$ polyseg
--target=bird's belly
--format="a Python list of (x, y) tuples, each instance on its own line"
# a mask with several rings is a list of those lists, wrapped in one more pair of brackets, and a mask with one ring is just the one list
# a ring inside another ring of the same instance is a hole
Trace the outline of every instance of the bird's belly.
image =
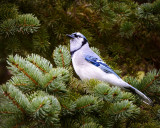
[(80, 78), (82, 80), (91, 79), (95, 79), (99, 80), (104, 81), (112, 85), (118, 86), (123, 88), (123, 86), (124, 86), (126, 82), (125, 82), (120, 78), (119, 78), (115, 75), (111, 73), (107, 73), (102, 70), (99, 68), (95, 66), (94, 65), (87, 62), (88, 63), (86, 63), (83, 65), (81, 65), (77, 66), (73, 64), (74, 66), (75, 71)]
[(107, 73), (102, 70), (94, 65), (87, 62), (85, 64), (77, 66), (73, 64), (74, 66), (75, 71), (79, 77), (83, 80), (88, 79), (97, 79), (99, 80), (108, 82), (109, 84), (116, 85), (120, 82), (121, 79), (116, 76), (115, 75), (111, 73)]
[(103, 79), (103, 75), (105, 75), (103, 71), (95, 66), (89, 63), (86, 65), (87, 64), (79, 66), (74, 66), (74, 68), (77, 74), (82, 80), (89, 79), (96, 79), (103, 80), (102, 77)]
[[(107, 73), (103, 71), (103, 70), (96, 66), (84, 60), (83, 56), (81, 52), (78, 52), (74, 54), (72, 59), (72, 63), (75, 71), (78, 76), (79, 76), (81, 80), (90, 79), (95, 79), (107, 82), (112, 85), (114, 85), (122, 87), (124, 85), (124, 81), (120, 78), (119, 78), (115, 75), (111, 73)], [(77, 54), (79, 55), (77, 58)]]

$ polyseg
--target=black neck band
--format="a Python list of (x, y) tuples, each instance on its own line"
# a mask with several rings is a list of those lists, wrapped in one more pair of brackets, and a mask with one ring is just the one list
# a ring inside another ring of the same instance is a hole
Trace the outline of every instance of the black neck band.
[(72, 57), (74, 53), (83, 47), (88, 41), (84, 38), (83, 42), (82, 43), (81, 47), (75, 50), (70, 52), (71, 56)]

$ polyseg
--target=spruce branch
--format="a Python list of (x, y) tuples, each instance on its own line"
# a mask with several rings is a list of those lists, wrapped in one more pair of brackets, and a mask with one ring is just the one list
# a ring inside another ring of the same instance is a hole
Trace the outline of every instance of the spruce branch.
[(32, 38), (33, 42), (34, 51), (37, 53), (37, 51), (44, 54), (45, 56), (46, 52), (48, 52), (49, 48), (50, 44), (51, 45), (49, 41), (49, 36), (47, 31), (45, 26), (45, 28), (43, 27), (42, 27), (35, 33), (34, 33)]
[(97, 10), (97, 11), (101, 13), (105, 13), (108, 9), (108, 2), (104, 0), (102, 0), (96, 1), (98, 0), (94, 1), (93, 6), (94, 4), (93, 8)]
[(0, 30), (1, 28), (0, 33), (1, 34), (5, 34), (6, 36), (6, 37), (10, 35), (14, 35), (16, 28), (15, 23), (16, 25), (15, 20), (11, 19), (6, 19), (8, 20), (2, 21), (4, 22), (0, 24)]
[(39, 85), (38, 84), (26, 71), (17, 64), (13, 62), (12, 61), (12, 65), (15, 65), (13, 66), (18, 67), (16, 68), (20, 70), (19, 71), (23, 72), (25, 76), (26, 75), (30, 80), (31, 78), (31, 80), (35, 85)]
[(7, 97), (6, 94), (7, 96), (6, 92), (3, 91), (1, 86), (0, 90), (1, 89), (0, 95), (1, 99), (0, 106), (0, 117), (4, 118), (7, 117), (14, 116), (16, 114), (20, 114), (21, 116), (22, 112), (20, 109), (18, 109), (17, 105), (13, 104), (13, 101), (9, 99), (12, 99), (8, 97), (10, 96), (8, 95)]
[(61, 55), (61, 57), (63, 68), (65, 66), (64, 63), (64, 59), (62, 58), (64, 58), (62, 53), (61, 48), (59, 51)]
[(56, 76), (53, 76), (51, 80), (47, 83), (46, 82), (45, 87), (49, 87), (47, 86), (52, 83), (53, 80), (57, 78)]
[[(68, 91), (64, 96), (58, 97), (58, 99), (61, 105), (62, 109), (61, 111), (63, 115), (68, 116), (75, 115), (76, 111), (75, 107), (76, 109), (76, 101), (75, 101), (77, 98), (78, 97), (81, 96), (76, 93), (75, 91), (75, 93), (71, 91)], [(75, 99), (75, 94), (76, 95), (79, 95), (77, 96), (76, 97)]]
[(70, 65), (71, 60), (70, 53), (66, 46), (61, 46), (61, 45), (55, 49), (53, 53), (54, 60), (55, 64), (59, 67), (66, 67)]
[(24, 94), (19, 90), (17, 88), (10, 84), (5, 84), (7, 85), (3, 85), (2, 87), (4, 95), (10, 99), (15, 106), (17, 106), (17, 107), (22, 113), (26, 113), (27, 112), (29, 107), (30, 107), (30, 104), (28, 100)]
[(21, 110), (22, 113), (26, 112), (19, 106), (19, 105), (10, 95), (9, 93), (5, 92), (4, 91), (4, 95), (10, 99), (13, 103), (15, 105), (16, 105), (19, 110)]
[[(22, 73), (27, 77), (37, 86), (39, 85), (38, 83), (39, 77), (42, 77), (42, 74), (39, 69), (35, 68), (37, 67), (31, 63), (27, 61), (21, 57), (17, 55), (16, 54), (13, 58), (13, 56), (9, 56), (8, 61), (8, 65), (9, 63), (10, 67), (8, 67), (12, 72), (17, 74), (18, 72)], [(36, 75), (39, 74), (39, 76)], [(30, 68), (27, 67), (29, 66)]]
[(8, 3), (6, 3), (8, 4), (4, 3), (0, 5), (0, 21), (8, 19), (10, 19), (14, 18), (18, 16), (18, 7), (16, 5)]
[(90, 96), (86, 95), (87, 96), (83, 96), (77, 99), (76, 102), (76, 109), (81, 111), (84, 112), (91, 112), (95, 110), (97, 110), (98, 104), (98, 102), (97, 97)]
[[(8, 61), (8, 65), (9, 63), (10, 67), (8, 67), (14, 74), (19, 76), (21, 78), (15, 77), (13, 77), (12, 82), (15, 85), (29, 85), (26, 88), (30, 89), (30, 90), (36, 87), (33, 86), (34, 83), (36, 86), (54, 93), (61, 92), (67, 92), (66, 87), (64, 83), (66, 83), (69, 79), (69, 74), (68, 70), (62, 68), (58, 68), (56, 69), (52, 68), (52, 64), (50, 62), (43, 58), (37, 55), (33, 54), (30, 56), (29, 56), (25, 59), (17, 55), (13, 57), (14, 56), (9, 56)], [(27, 82), (20, 82), (20, 78), (24, 80)], [(30, 81), (27, 79), (28, 77), (30, 80)], [(21, 86), (23, 88), (25, 89), (25, 87), (24, 86), (23, 87)], [(30, 82), (31, 80), (32, 82), (32, 83)], [(29, 66), (30, 68), (27, 67)], [(44, 73), (45, 72), (47, 73)]]
[(159, 15), (160, 13), (160, 1), (159, 0), (155, 0), (153, 3), (152, 7), (154, 7), (152, 9), (154, 10), (152, 10), (154, 14)]
[(112, 103), (112, 102), (114, 103), (118, 101), (128, 100), (133, 101), (135, 100), (134, 96), (130, 93), (126, 92), (124, 92), (117, 87), (111, 87), (108, 85), (104, 83), (100, 83), (99, 85), (98, 83), (96, 87), (95, 85), (94, 92), (95, 96), (96, 96), (105, 101)]
[[(125, 92), (117, 87), (111, 87), (105, 83), (94, 81), (82, 81), (74, 77), (73, 73), (73, 69), (70, 64), (71, 57), (67, 46), (57, 47), (57, 51), (53, 55), (56, 66), (54, 66), (46, 59), (35, 54), (31, 54), (25, 58), (21, 57), (11, 57), (8, 61), (13, 77), (2, 87), (11, 85), (17, 89), (15, 95), (11, 95), (14, 91), (10, 91), (9, 96), (0, 93), (0, 127), (8, 128), (19, 127), (44, 128), (59, 127), (63, 128), (110, 127), (120, 128), (129, 127), (149, 127), (160, 128), (159, 119), (159, 96), (160, 92), (159, 83), (159, 74), (155, 74), (147, 75), (140, 81), (133, 77), (128, 80), (130, 84), (147, 94), (156, 104), (156, 113), (152, 114), (152, 108), (135, 102), (135, 98), (131, 93)], [(115, 68), (117, 62), (123, 69), (124, 73), (144, 69), (144, 63), (139, 65), (145, 57), (147, 68), (150, 68), (150, 56), (154, 63), (158, 67), (159, 28), (160, 28), (159, 16), (160, 12), (160, 4), (159, 0), (153, 2), (148, 4), (138, 4), (130, 0), (117, 1), (105, 0), (78, 1), (74, 2), (70, 0), (62, 1), (63, 0), (50, 2), (37, 0), (33, 2), (26, 1), (16, 1), (16, 5), (10, 4), (10, 1), (1, 0), (0, 5), (0, 39), (1, 45), (0, 50), (3, 56), (7, 56), (8, 53), (20, 53), (24, 55), (33, 52), (42, 54), (51, 60), (50, 49), (54, 47), (61, 42), (66, 45), (66, 39), (63, 34), (78, 30), (84, 34), (92, 45), (96, 46), (98, 41), (98, 46), (105, 55), (106, 50), (109, 55), (104, 58)], [(22, 104), (18, 94), (20, 92), (28, 99), (30, 106), (26, 111)], [(25, 112), (24, 114), (11, 99), (12, 98)], [(144, 56), (133, 56), (135, 50)], [(39, 28), (40, 24), (35, 16), (39, 17), (43, 27)], [(100, 55), (99, 49), (92, 48), (93, 51)], [(140, 115), (137, 118), (138, 109), (141, 109)], [(29, 11), (33, 14), (22, 14)], [(138, 104), (139, 108), (134, 104)], [(17, 10), (19, 10), (19, 15)]]
[(114, 116), (114, 119), (115, 121), (120, 120), (126, 118), (132, 117), (132, 118), (139, 114), (140, 112), (140, 110), (137, 106), (133, 105), (133, 103), (127, 100), (126, 100), (119, 102), (115, 103), (112, 105), (111, 106), (109, 110), (109, 112), (110, 116)]
[[(8, 101), (2, 100), (7, 103), (11, 100), (10, 104), (15, 107), (15, 110), (11, 111), (9, 109), (4, 109), (4, 105), (0, 107), (0, 114), (3, 116), (7, 116), (14, 115), (14, 113), (18, 113), (17, 115), (21, 116), (22, 120), (11, 126), (16, 126), (49, 127), (62, 127), (69, 126), (74, 127), (113, 127), (119, 126), (119, 122), (123, 122), (125, 124), (128, 122), (133, 122), (129, 120), (135, 119), (140, 112), (140, 108), (134, 105), (135, 97), (130, 93), (124, 92), (117, 87), (110, 87), (107, 83), (96, 80), (81, 81), (73, 77), (70, 66), (64, 69), (62, 59), (66, 55), (61, 56), (62, 52), (57, 52), (58, 56), (59, 56), (62, 67), (53, 68), (52, 64), (44, 58), (36, 54), (32, 54), (24, 58), (17, 55), (13, 56), (9, 56), (8, 61), (9, 66), (8, 68), (12, 71), (14, 76), (4, 85), (2, 86), (5, 93), (4, 97), (8, 97)], [(153, 86), (160, 80), (156, 77), (159, 76), (159, 72), (153, 71), (147, 74), (140, 82), (133, 78), (129, 78), (129, 81), (135, 83), (136, 86), (140, 86), (140, 84), (153, 83), (149, 86)], [(23, 119), (31, 119), (27, 122), (24, 122)], [(36, 81), (38, 86), (35, 86), (34, 80)], [(69, 124), (73, 122), (73, 126)]]
[(30, 54), (32, 55), (28, 55), (26, 59), (27, 60), (31, 62), (32, 63), (44, 73), (48, 73), (53, 67), (53, 65), (46, 59), (36, 54)]
[(54, 126), (59, 125), (59, 119), (58, 117), (60, 113), (61, 107), (58, 101), (55, 97), (51, 96), (47, 96), (47, 95), (45, 96), (40, 96), (33, 98), (31, 102), (31, 107), (32, 105), (30, 112), (31, 112), (31, 116), (33, 116), (33, 118), (40, 120), (44, 120), (47, 124), (56, 125)]
[(74, 111), (72, 110), (65, 105), (63, 104), (61, 104), (62, 107), (71, 112)]
[(12, 76), (10, 80), (7, 82), (17, 87), (22, 91), (25, 93), (27, 93), (36, 89), (38, 87), (36, 86), (35, 85), (29, 78), (24, 75), (21, 75), (17, 76)]
[(130, 38), (133, 34), (135, 30), (134, 25), (132, 22), (125, 21), (121, 23), (120, 30), (120, 36), (127, 38)]
[(36, 62), (32, 61), (30, 62), (33, 64), (44, 73), (48, 73), (46, 71), (39, 66)]
[(31, 14), (25, 14), (23, 15), (19, 15), (14, 19), (10, 19), (4, 20), (2, 24), (0, 24), (1, 31), (0, 29), (0, 34), (5, 34), (3, 35), (9, 36), (10, 34), (13, 35), (17, 32), (20, 33), (24, 34), (25, 33), (32, 33), (37, 31), (40, 25), (39, 20)]
[(8, 111), (0, 111), (0, 114), (16, 114), (16, 113)]
[[(157, 86), (159, 83), (158, 84), (160, 76), (160, 72), (154, 69), (155, 70), (153, 70), (149, 72), (139, 81), (138, 82), (137, 78), (129, 77), (125, 78), (125, 82), (126, 80), (128, 83), (142, 91), (146, 91), (149, 89), (151, 90), (147, 93), (151, 93), (153, 89), (155, 92), (158, 92), (159, 93), (158, 89), (159, 87)], [(155, 89), (153, 88), (157, 87), (157, 88), (156, 90), (158, 91), (155, 91)]]
[(68, 70), (67, 70), (63, 68), (52, 68), (54, 69), (50, 70), (50, 72), (45, 75), (44, 75), (43, 79), (40, 84), (42, 88), (43, 88), (49, 91), (50, 92), (56, 93), (57, 92), (64, 92), (68, 91), (66, 89), (66, 87), (64, 83), (66, 83), (69, 79), (69, 74)]
[(88, 123), (86, 123), (79, 128), (104, 128), (102, 126), (96, 123), (92, 122)]
[(146, 85), (146, 86), (142, 91), (146, 90), (147, 88), (151, 86), (154, 82), (155, 81), (159, 78), (160, 78), (160, 74), (155, 76), (154, 77), (151, 81), (151, 82)]
[(34, 15), (30, 14), (22, 14), (24, 15), (19, 15), (16, 19), (16, 26), (19, 28), (18, 32), (22, 32), (23, 34), (23, 32), (30, 33), (36, 32), (40, 25), (39, 20)]

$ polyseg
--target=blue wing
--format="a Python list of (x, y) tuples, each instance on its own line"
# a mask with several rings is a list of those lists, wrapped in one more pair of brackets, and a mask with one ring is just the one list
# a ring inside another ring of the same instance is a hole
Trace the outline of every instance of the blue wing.
[(110, 67), (101, 60), (95, 57), (91, 56), (86, 56), (85, 59), (87, 61), (98, 67), (102, 70), (107, 73), (111, 73), (115, 75), (119, 78), (120, 78)]

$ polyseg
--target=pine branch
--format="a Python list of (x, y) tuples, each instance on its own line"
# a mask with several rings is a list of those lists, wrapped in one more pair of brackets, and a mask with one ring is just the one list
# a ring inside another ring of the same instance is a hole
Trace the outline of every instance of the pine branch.
[(71, 110), (66, 106), (62, 104), (60, 105), (67, 110), (69, 110), (71, 112), (74, 110)]
[(71, 60), (70, 53), (67, 48), (66, 46), (61, 46), (61, 45), (55, 49), (53, 53), (54, 60), (55, 64), (59, 67), (68, 67), (70, 64)]
[(39, 85), (38, 84), (27, 72), (24, 72), (26, 71), (17, 64), (13, 62), (11, 63), (15, 66), (22, 72), (30, 79), (31, 79), (31, 80), (35, 85)]
[[(10, 55), (9, 60), (8, 62), (11, 67), (8, 68), (11, 70), (16, 73), (14, 74), (19, 74), (19, 77), (23, 78), (21, 79), (26, 79), (22, 77), (26, 77), (24, 76), (28, 77), (37, 87), (43, 88), (41, 89), (46, 89), (51, 92), (66, 92), (66, 86), (63, 84), (66, 83), (69, 79), (69, 74), (68, 70), (61, 68), (53, 69), (52, 66), (49, 61), (45, 61), (47, 60), (37, 55), (32, 54), (31, 58), (29, 59), (28, 59), (29, 61), (26, 60), (16, 55), (15, 57), (11, 56)], [(14, 76), (13, 82), (11, 82), (15, 85), (20, 84), (20, 85), (25, 83), (18, 82), (18, 81)], [(43, 74), (41, 73), (43, 73), (42, 69), (50, 72)], [(36, 63), (36, 65), (32, 63), (29, 62), (30, 60), (31, 62), (34, 60)], [(26, 88), (30, 87), (30, 89), (34, 87), (32, 86), (27, 86)], [(28, 85), (27, 79), (26, 82)], [(30, 68), (27, 67), (30, 66)], [(20, 71), (20, 74), (19, 72), (17, 71)], [(21, 74), (22, 71), (23, 74)], [(14, 68), (16, 67), (17, 69)], [(29, 56), (27, 57), (29, 58)], [(15, 83), (14, 81), (15, 79)]]
[[(140, 108), (135, 105), (135, 98), (132, 94), (127, 92), (123, 92), (120, 88), (116, 87), (111, 87), (106, 83), (97, 80), (81, 81), (73, 77), (69, 67), (65, 68), (57, 67), (59, 68), (53, 68), (51, 63), (38, 55), (33, 54), (26, 57), (28, 58), (23, 58), (17, 55), (13, 56), (9, 56), (8, 61), (10, 67), (7, 67), (13, 72), (13, 76), (3, 87), (4, 96), (8, 98), (15, 107), (15, 109), (13, 112), (8, 109), (4, 109), (4, 105), (0, 107), (0, 114), (10, 116), (17, 112), (15, 110), (20, 111), (17, 115), (18, 117), (21, 112), (21, 116), (25, 119), (31, 119), (23, 124), (20, 123), (25, 121), (22, 120), (15, 123), (11, 126), (46, 127), (65, 127), (69, 126), (74, 127), (88, 127), (92, 126), (97, 127), (120, 127), (122, 122), (126, 125), (128, 122), (132, 123), (131, 119), (136, 119), (137, 115), (140, 114)], [(155, 71), (152, 71), (145, 76), (141, 82), (139, 82), (135, 79), (129, 78), (130, 81), (136, 85), (150, 83), (154, 84), (160, 79), (156, 78), (159, 77), (159, 72)], [(66, 67), (65, 59), (65, 55), (60, 48), (56, 56), (60, 58), (60, 63), (63, 67), (63, 58), (65, 67)], [(34, 79), (38, 86), (35, 86)], [(9, 101), (2, 100), (5, 101), (7, 105)], [(73, 126), (69, 123), (73, 123)], [(87, 117), (84, 119), (85, 115)]]
[(35, 54), (30, 54), (32, 55), (28, 55), (26, 59), (27, 60), (31, 62), (32, 63), (44, 73), (48, 73), (53, 67), (53, 66), (49, 61), (44, 58), (40, 56)]
[(7, 4), (3, 3), (1, 3), (0, 8), (0, 21), (8, 19), (11, 19), (17, 17), (18, 13), (18, 7), (16, 5), (8, 3)]
[(79, 128), (104, 128), (98, 124), (97, 124), (93, 122), (89, 122), (91, 123), (86, 123)]
[(58, 68), (50, 70), (50, 72), (45, 75), (44, 76), (40, 83), (41, 87), (44, 89), (49, 90), (47, 91), (52, 92), (57, 93), (55, 92), (63, 93), (67, 91), (66, 86), (64, 83), (66, 83), (69, 79), (69, 74), (68, 70), (61, 68)]
[(43, 27), (43, 25), (37, 32), (33, 34), (32, 40), (33, 42), (34, 52), (42, 53), (42, 54), (46, 56), (46, 54), (49, 50), (49, 48), (51, 44), (49, 41), (49, 34), (48, 34), (46, 26)]
[(84, 96), (80, 97), (80, 98), (76, 100), (76, 109), (80, 110), (84, 112), (88, 112), (92, 111), (97, 110), (98, 104), (97, 98), (92, 96)]
[[(14, 56), (9, 56), (8, 61), (8, 65), (9, 63), (10, 67), (8, 67), (14, 74), (14, 71), (16, 75), (18, 73), (21, 77), (21, 73), (20, 75), (19, 72), (22, 73), (27, 77), (37, 86), (39, 85), (38, 80), (39, 82), (39, 77), (42, 77), (42, 74), (38, 68), (35, 67), (37, 66), (35, 66), (21, 57), (17, 55), (16, 56), (12, 57)], [(27, 67), (29, 66), (30, 68)]]
[[(0, 111), (0, 114), (16, 114), (16, 113), (8, 111)], [(5, 96), (7, 96), (6, 94)], [(9, 97), (9, 99), (10, 99), (10, 98)]]
[(109, 112), (110, 115), (113, 116), (114, 116), (115, 121), (120, 120), (126, 118), (132, 117), (133, 118), (140, 113), (140, 109), (136, 107), (136, 106), (132, 104), (133, 103), (127, 100), (126, 100), (119, 102), (115, 103), (112, 105), (111, 106)]
[(44, 96), (39, 96), (32, 99), (31, 104), (32, 107), (30, 111), (31, 111), (33, 118), (40, 120), (44, 120), (47, 124), (55, 125), (53, 126), (59, 125), (59, 119), (58, 117), (60, 113), (61, 107), (58, 101), (55, 97), (51, 96), (47, 96), (48, 95)]
[(46, 71), (39, 66), (36, 62), (32, 61), (30, 62), (33, 64), (38, 68), (44, 73), (48, 73)]
[(63, 55), (61, 49), (59, 50), (61, 51), (59, 51), (61, 55), (61, 57), (63, 68), (65, 65), (64, 64), (64, 60)]
[[(126, 72), (134, 74), (138, 70), (143, 70), (145, 66), (142, 60), (148, 61), (146, 64), (149, 69), (151, 64), (148, 60), (154, 60), (154, 66), (159, 67), (158, 54), (159, 56), (159, 31), (160, 25), (159, 20), (160, 8), (160, 4), (159, 0), (146, 4), (139, 4), (130, 0), (116, 1), (106, 0), (76, 1), (76, 9), (73, 5), (73, 1), (69, 0), (63, 1), (35, 1), (31, 2), (27, 1), (16, 1), (16, 5), (10, 4), (10, 1), (1, 0), (0, 5), (0, 40), (1, 44), (0, 49), (2, 56), (7, 56), (7, 54), (12, 54), (19, 53), (23, 55), (33, 52), (42, 54), (48, 58), (54, 60), (56, 66), (54, 66), (46, 59), (35, 54), (31, 54), (25, 58), (19, 56), (9, 57), (8, 62), (10, 70), (13, 76), (7, 83), (0, 88), (0, 126), (5, 128), (16, 127), (49, 128), (53, 127), (68, 128), (82, 128), (93, 127), (97, 128), (108, 127), (122, 128), (127, 127), (148, 127), (159, 128), (159, 98), (160, 92), (159, 83), (159, 73), (151, 73), (147, 75), (140, 81), (133, 77), (127, 78), (129, 83), (138, 89), (143, 91), (157, 104), (152, 108), (140, 103), (136, 99), (131, 93), (125, 92), (117, 87), (111, 87), (107, 84), (97, 80), (82, 81), (74, 77), (73, 70), (71, 64), (71, 57), (67, 46), (58, 46), (53, 53), (53, 58), (49, 55), (51, 50), (61, 42), (66, 45), (68, 41), (64, 35), (73, 31), (79, 31), (86, 36), (88, 41), (95, 47), (98, 41), (98, 46), (103, 52), (105, 60), (114, 67), (118, 66), (116, 63)], [(93, 48), (91, 49), (100, 56), (99, 49)], [(34, 16), (38, 16), (43, 26), (40, 29), (40, 21)], [(22, 14), (29, 11), (33, 14)], [(4, 96), (1, 92), (6, 92)], [(155, 109), (155, 113), (153, 113), (152, 109)], [(136, 56), (140, 53), (142, 56)], [(133, 51), (137, 51), (136, 55)], [(25, 113), (20, 110), (23, 109)]]
[(4, 23), (0, 24), (0, 28), (1, 28), (0, 34), (5, 34), (7, 36), (11, 35), (9, 34), (14, 35), (16, 32), (24, 34), (25, 33), (32, 33), (37, 31), (40, 25), (39, 22), (39, 20), (31, 14), (27, 14), (23, 15), (19, 15), (14, 19), (8, 19), (2, 22)]
[(27, 93), (36, 89), (38, 87), (36, 86), (35, 85), (29, 78), (22, 74), (22, 75), (10, 77), (12, 78), (7, 82), (17, 87), (22, 91), (25, 93)]
[(7, 85), (3, 85), (2, 87), (4, 95), (10, 99), (15, 106), (17, 106), (17, 107), (22, 113), (26, 113), (27, 112), (29, 107), (30, 107), (30, 104), (28, 100), (25, 96), (26, 95), (22, 94), (23, 93), (12, 85), (10, 84), (5, 84)]
[(127, 92), (123, 92), (123, 91), (119, 89), (121, 88), (116, 87), (112, 87), (112, 88), (108, 85), (104, 83), (99, 83), (101, 84), (97, 84), (97, 85), (94, 89), (95, 96), (97, 96), (105, 101), (109, 102), (114, 103), (118, 101), (119, 101), (123, 100), (121, 101), (128, 99), (126, 100), (134, 101), (135, 99), (135, 98), (132, 94)]
[(13, 103), (15, 105), (16, 105), (19, 110), (21, 110), (22, 113), (26, 113), (25, 112), (15, 100), (11, 97), (9, 93), (5, 92), (4, 91), (4, 95), (10, 99)]
[[(158, 82), (160, 77), (160, 72), (156, 70), (154, 70), (152, 71), (147, 73), (140, 82), (139, 85), (140, 86), (142, 87), (142, 90), (147, 91), (149, 89), (151, 90), (148, 92), (152, 93), (151, 87), (152, 87), (154, 91), (154, 83)], [(158, 91), (157, 88), (156, 90)]]
[(147, 85), (146, 86), (142, 91), (146, 90), (146, 89), (152, 85), (154, 81), (156, 81), (159, 77), (160, 79), (160, 74), (155, 76), (154, 75), (154, 79), (152, 79), (150, 83)]
[(47, 83), (46, 83), (45, 87), (49, 87), (47, 86), (52, 83), (53, 80), (57, 78), (58, 77), (53, 76), (53, 78)]

